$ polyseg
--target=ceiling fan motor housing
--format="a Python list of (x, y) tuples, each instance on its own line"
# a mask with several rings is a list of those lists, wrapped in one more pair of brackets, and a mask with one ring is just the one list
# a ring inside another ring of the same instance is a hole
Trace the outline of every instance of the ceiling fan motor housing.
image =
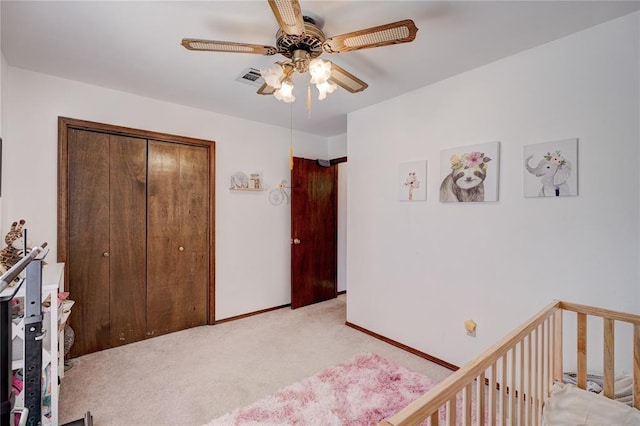
[(296, 56), (301, 59), (302, 53), (293, 54), (297, 51), (307, 52), (307, 59), (311, 58), (315, 58), (321, 55), (323, 51), (322, 45), (325, 40), (325, 35), (312, 18), (304, 16), (304, 23), (305, 33), (299, 36), (285, 34), (280, 28), (276, 34), (276, 45), (279, 53), (288, 58), (294, 59), (295, 63)]

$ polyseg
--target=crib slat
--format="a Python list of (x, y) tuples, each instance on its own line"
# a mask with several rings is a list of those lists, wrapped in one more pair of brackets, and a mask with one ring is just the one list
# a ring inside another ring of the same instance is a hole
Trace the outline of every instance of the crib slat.
[(634, 335), (633, 340), (634, 352), (633, 373), (634, 377), (633, 384), (633, 403), (634, 407), (640, 409), (640, 325), (636, 324), (634, 326)]
[(545, 395), (545, 376), (546, 372), (545, 367), (545, 343), (546, 335), (545, 330), (546, 326), (546, 322), (543, 322), (540, 327), (539, 356), (538, 384), (538, 401), (537, 405), (538, 409), (537, 416), (539, 423), (541, 423), (542, 408)]
[(507, 353), (505, 353), (501, 360), (502, 371), (500, 381), (500, 390), (501, 400), (500, 404), (501, 412), (500, 424), (504, 426), (506, 425), (507, 411), (509, 406), (507, 399), (507, 388), (508, 384), (507, 379)]
[(543, 377), (543, 395), (545, 399), (549, 394), (549, 388), (551, 381), (551, 362), (550, 358), (551, 354), (551, 324), (552, 324), (550, 320), (546, 320), (544, 324), (545, 324), (545, 341), (543, 354), (544, 352), (545, 356), (544, 358), (545, 364), (545, 373)]
[(587, 315), (583, 313), (578, 313), (577, 317), (577, 386), (581, 389), (586, 389), (587, 363), (587, 355), (586, 351), (587, 343)]
[[(511, 350), (511, 360), (510, 379), (511, 389), (509, 393), (510, 407), (510, 412), (511, 425), (513, 426), (517, 425), (517, 419), (516, 404), (517, 398), (516, 375), (516, 346), (515, 344)], [(522, 392), (520, 392), (520, 396), (522, 396)]]
[(447, 402), (447, 425), (450, 426), (456, 426), (457, 422), (457, 412), (456, 403), (456, 399), (455, 395), (452, 399)]
[(553, 365), (554, 359), (554, 334), (555, 336), (554, 320), (550, 317), (549, 322), (548, 345), (549, 345), (548, 352), (548, 376), (547, 381), (548, 385), (547, 392), (547, 396), (549, 395), (550, 389), (553, 384), (554, 364)]
[(615, 375), (614, 358), (614, 320), (606, 318), (604, 320), (604, 375), (604, 395), (608, 398), (614, 398), (614, 379)]
[(471, 383), (463, 389), (463, 426), (470, 426), (472, 417), (472, 387)]
[(531, 406), (533, 426), (539, 423), (537, 418), (538, 408), (538, 378), (539, 374), (538, 367), (538, 329), (534, 329), (532, 332), (532, 354), (533, 356), (531, 364), (532, 386), (532, 392), (530, 393), (531, 401)]
[(496, 422), (496, 363), (493, 363), (490, 370), (489, 387), (488, 389), (489, 393), (489, 413), (488, 425), (495, 426)]
[(477, 402), (476, 413), (478, 422), (478, 426), (485, 426), (485, 408), (486, 404), (485, 395), (485, 387), (486, 389), (485, 380), (485, 373), (483, 372), (478, 376), (477, 381)]
[(525, 351), (525, 344), (524, 339), (519, 342), (520, 352), (520, 366), (519, 389), (519, 400), (518, 407), (519, 413), (518, 417), (519, 423), (517, 424), (521, 426), (525, 424), (525, 401), (525, 359), (524, 355)]
[(527, 390), (526, 395), (522, 396), (526, 399), (526, 410), (527, 414), (526, 419), (526, 425), (532, 425), (532, 412), (531, 408), (532, 394), (532, 361), (531, 338), (531, 333), (526, 336), (527, 344)]
[(563, 310), (559, 310), (554, 313), (554, 330), (553, 353), (553, 363), (554, 367), (553, 376), (553, 381), (561, 382), (563, 377), (563, 349), (562, 345), (563, 335)]

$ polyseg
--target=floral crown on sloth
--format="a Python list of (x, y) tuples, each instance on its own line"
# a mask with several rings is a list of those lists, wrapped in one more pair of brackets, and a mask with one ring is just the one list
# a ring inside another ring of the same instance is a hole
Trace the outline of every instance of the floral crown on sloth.
[(567, 162), (561, 154), (560, 150), (556, 150), (555, 153), (553, 153), (547, 152), (547, 154), (543, 156), (546, 160), (551, 162), (560, 166), (564, 166)]
[(472, 152), (468, 153), (463, 153), (461, 157), (456, 154), (452, 155), (450, 159), (451, 167), (452, 170), (467, 169), (477, 167), (484, 170), (488, 169), (488, 162), (491, 161), (491, 158), (485, 156), (485, 154), (480, 152)]

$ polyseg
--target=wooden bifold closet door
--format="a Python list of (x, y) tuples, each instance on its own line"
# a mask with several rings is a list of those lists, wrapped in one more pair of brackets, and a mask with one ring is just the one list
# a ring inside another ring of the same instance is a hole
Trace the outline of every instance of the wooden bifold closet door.
[(59, 221), (59, 260), (66, 262), (68, 290), (75, 303), (69, 322), (75, 333), (75, 342), (69, 355), (73, 357), (208, 323), (213, 316), (212, 253), (212, 205), (211, 200), (213, 147), (185, 144), (69, 127), (61, 137), (61, 164), (63, 171), (61, 204), (66, 207), (67, 221)]
[(207, 183), (206, 179), (208, 164), (204, 148), (153, 141), (149, 141), (148, 203), (147, 222), (148, 229), (147, 248), (149, 254), (147, 277), (147, 329), (150, 334), (156, 335), (205, 324), (207, 301), (207, 234), (201, 231), (207, 227)]
[(89, 353), (143, 339), (145, 335), (145, 308), (146, 304), (145, 285), (146, 256), (145, 245), (146, 183), (146, 140), (73, 129), (69, 133), (69, 254), (67, 262), (69, 289), (75, 301), (74, 317), (71, 321), (76, 337), (71, 355)]

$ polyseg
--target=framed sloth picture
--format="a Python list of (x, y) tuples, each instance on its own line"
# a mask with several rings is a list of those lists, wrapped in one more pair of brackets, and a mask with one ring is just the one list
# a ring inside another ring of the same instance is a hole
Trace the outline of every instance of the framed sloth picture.
[(485, 202), (498, 200), (499, 164), (499, 142), (486, 143), (450, 149), (441, 151), (440, 166), (440, 202)]
[(551, 197), (574, 196), (578, 195), (578, 181), (577, 177), (578, 167), (578, 138), (528, 145), (524, 146), (524, 197)]

